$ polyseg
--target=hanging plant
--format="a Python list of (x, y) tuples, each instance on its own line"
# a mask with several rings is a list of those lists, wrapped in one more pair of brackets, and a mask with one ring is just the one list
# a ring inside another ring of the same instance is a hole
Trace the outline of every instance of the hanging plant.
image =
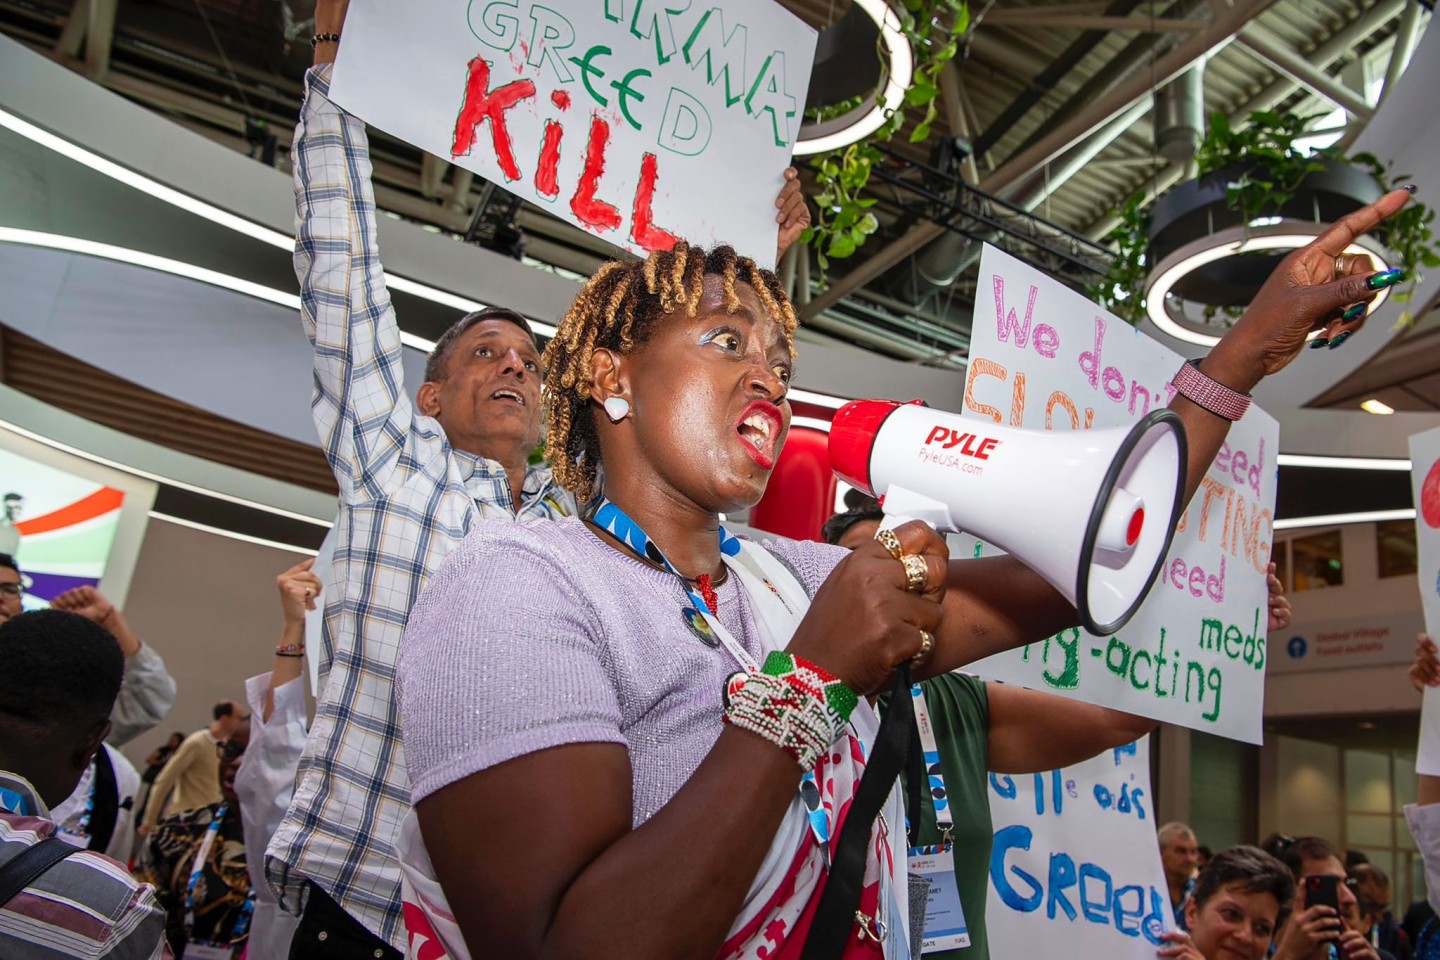
[[(812, 161), (816, 182), (816, 216), (801, 240), (814, 247), (821, 272), (828, 270), (830, 260), (848, 258), (879, 228), (879, 221), (870, 210), (878, 201), (861, 196), (875, 166), (884, 156), (875, 144), (887, 142), (901, 129), (907, 116), (924, 110), (910, 137), (911, 144), (925, 141), (938, 114), (939, 78), (945, 64), (954, 58), (970, 23), (968, 6), (964, 0), (903, 0), (903, 9), (898, 11), (902, 30), (914, 53), (915, 68), (901, 107), (893, 112), (873, 134), (844, 148), (820, 155)], [(857, 100), (816, 111), (817, 121), (839, 116), (858, 105)]]
[[(1306, 153), (1296, 143), (1308, 135), (1317, 118), (1263, 111), (1252, 114), (1246, 127), (1234, 128), (1224, 114), (1214, 114), (1196, 157), (1199, 177), (1230, 169), (1237, 173), (1226, 185), (1226, 204), (1246, 225), (1266, 216), (1277, 215), (1300, 192), (1307, 177), (1325, 171), (1333, 163), (1362, 168), (1387, 190), (1409, 178), (1405, 175), (1394, 175), (1372, 154), (1359, 154), (1346, 158), (1336, 146)], [(1085, 289), (1089, 297), (1125, 321), (1137, 326), (1147, 315), (1143, 294), (1149, 274), (1150, 213), (1154, 205), (1144, 203), (1144, 194), (1136, 194), (1119, 211), (1119, 224), (1103, 240), (1115, 249), (1115, 258), (1105, 277)], [(1371, 232), (1377, 241), (1395, 254), (1395, 265), (1407, 270), (1411, 285), (1390, 294), (1398, 303), (1410, 301), (1424, 269), (1440, 268), (1440, 257), (1434, 248), (1431, 224), (1436, 214), (1425, 205), (1414, 202)], [(1220, 318), (1232, 324), (1244, 307), (1206, 305), (1204, 315), (1207, 320)], [(1408, 310), (1401, 315), (1399, 327), (1413, 321)]]

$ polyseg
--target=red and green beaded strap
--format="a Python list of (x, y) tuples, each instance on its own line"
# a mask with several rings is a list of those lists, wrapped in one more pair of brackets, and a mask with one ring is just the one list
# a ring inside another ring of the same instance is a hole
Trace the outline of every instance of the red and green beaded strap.
[(763, 737), (789, 753), (805, 771), (812, 770), (831, 745), (843, 735), (851, 713), (858, 703), (858, 697), (836, 677), (814, 664), (782, 651), (771, 652), (759, 673), (740, 672), (730, 676), (726, 686), (724, 722)]
[(786, 679), (788, 683), (821, 698), (836, 716), (838, 727), (844, 727), (858, 703), (858, 696), (837, 677), (818, 665), (784, 651), (773, 651), (767, 657), (761, 669), (762, 673)]

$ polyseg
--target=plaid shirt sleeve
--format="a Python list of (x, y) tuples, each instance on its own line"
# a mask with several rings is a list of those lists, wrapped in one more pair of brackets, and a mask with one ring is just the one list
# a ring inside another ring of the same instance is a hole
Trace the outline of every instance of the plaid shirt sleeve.
[(385, 283), (376, 238), (376, 212), (364, 122), (347, 114), (328, 99), (330, 66), (314, 66), (307, 75), (307, 93), (292, 148), (297, 210), (297, 241), (294, 262), (301, 291), (302, 322), (315, 351), (312, 417), (342, 493), (348, 501), (375, 499), (397, 483), (397, 465), (411, 430), (413, 407), (405, 392), (400, 331)]

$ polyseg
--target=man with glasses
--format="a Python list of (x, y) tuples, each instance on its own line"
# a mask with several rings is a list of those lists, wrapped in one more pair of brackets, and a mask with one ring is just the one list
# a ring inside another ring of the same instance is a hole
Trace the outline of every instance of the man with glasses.
[(198, 809), (219, 803), (222, 798), (219, 768), (216, 762), (217, 748), (231, 739), (237, 729), (249, 719), (242, 705), (235, 701), (222, 701), (213, 708), (213, 723), (186, 738), (158, 775), (146, 806), (140, 829), (142, 834), (151, 834), (161, 817), (167, 810), (180, 812)]
[(0, 553), (0, 623), (23, 612), (22, 600), (24, 592), (24, 580), (14, 559), (10, 554)]

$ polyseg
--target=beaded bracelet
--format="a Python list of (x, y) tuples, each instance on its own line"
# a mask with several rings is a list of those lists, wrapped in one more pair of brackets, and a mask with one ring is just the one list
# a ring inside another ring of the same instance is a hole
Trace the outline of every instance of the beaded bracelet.
[(276, 656), (297, 658), (305, 656), (305, 645), (302, 643), (290, 643), (278, 645), (275, 651)]
[(329, 42), (338, 43), (341, 38), (339, 33), (327, 32), (313, 35), (310, 39), (310, 43), (312, 48), (317, 46), (321, 43)]
[(804, 770), (810, 770), (843, 733), (850, 714), (858, 702), (856, 695), (839, 680), (818, 666), (784, 652), (770, 653), (760, 673), (737, 673), (729, 678), (726, 687), (724, 722), (763, 737), (789, 753)]

